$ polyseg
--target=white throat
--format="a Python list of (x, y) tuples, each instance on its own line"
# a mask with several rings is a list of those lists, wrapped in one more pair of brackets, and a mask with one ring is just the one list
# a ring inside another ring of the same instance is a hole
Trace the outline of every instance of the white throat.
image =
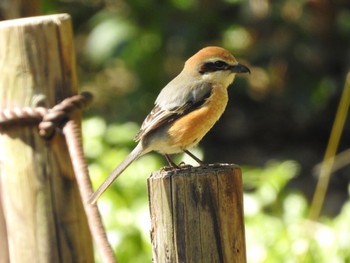
[(214, 83), (219, 84), (227, 88), (234, 80), (236, 74), (228, 71), (217, 71), (208, 73), (202, 75), (202, 79), (206, 81), (209, 81)]

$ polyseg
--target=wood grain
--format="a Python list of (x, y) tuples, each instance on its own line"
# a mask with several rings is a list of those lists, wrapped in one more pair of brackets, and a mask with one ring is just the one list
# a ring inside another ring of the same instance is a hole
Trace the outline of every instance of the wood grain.
[(246, 263), (246, 258), (243, 213), (243, 198), (241, 174), (240, 168), (234, 165), (212, 165), (200, 167), (192, 167), (169, 171), (161, 171), (152, 174), (148, 181), (151, 219), (152, 223), (151, 236), (153, 252), (153, 262), (161, 263), (165, 262), (178, 263), (182, 262), (191, 263), (207, 263)]

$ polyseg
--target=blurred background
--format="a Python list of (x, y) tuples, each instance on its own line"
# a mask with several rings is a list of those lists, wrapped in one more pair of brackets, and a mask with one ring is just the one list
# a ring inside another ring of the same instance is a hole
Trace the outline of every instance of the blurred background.
[[(173, 0), (163, 1), (123, 0), (41, 0), (41, 14), (68, 12), (73, 20), (78, 71), (81, 90), (91, 91), (95, 97), (94, 104), (84, 115), (83, 129), (85, 152), (94, 186), (98, 186), (135, 145), (132, 139), (137, 132), (161, 88), (180, 72), (186, 59), (204, 46), (217, 45), (230, 50), (240, 62), (250, 67), (252, 74), (238, 77), (229, 90), (230, 98), (228, 108), (218, 123), (194, 152), (208, 162), (237, 163), (243, 169), (247, 256), (249, 263), (270, 262), (350, 262), (350, 204), (349, 200), (350, 160), (350, 121), (348, 116), (344, 127), (338, 127), (342, 132), (329, 186), (325, 194), (325, 202), (317, 221), (309, 220), (312, 199), (320, 172), (320, 164), (323, 160), (350, 64), (350, 3), (346, 0), (224, 0)], [(135, 162), (102, 197), (99, 204), (110, 240), (120, 262), (151, 262), (150, 228), (147, 198), (146, 179), (152, 171), (157, 170), (166, 164), (159, 154), (150, 154)], [(192, 162), (179, 154), (177, 161)]]

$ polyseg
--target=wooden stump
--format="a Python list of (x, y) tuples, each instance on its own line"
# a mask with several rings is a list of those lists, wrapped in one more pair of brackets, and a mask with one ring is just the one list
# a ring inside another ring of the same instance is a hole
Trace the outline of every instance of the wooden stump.
[(153, 253), (153, 263), (178, 263), (182, 262), (189, 263), (246, 263), (246, 258), (243, 213), (243, 198), (241, 172), (239, 167), (232, 165), (211, 165), (200, 167), (192, 167), (175, 170), (154, 172), (148, 180), (148, 186), (152, 229), (151, 234)]
[[(62, 135), (57, 135), (54, 141), (47, 142), (39, 136), (37, 126), (23, 126), (4, 131), (0, 129), (0, 244), (0, 262), (22, 263), (31, 262), (94, 262), (91, 238), (80, 196), (75, 179), (65, 141)], [(77, 80), (75, 68), (75, 58), (70, 17), (65, 14), (11, 20), (0, 22), (0, 109), (42, 106), (50, 108), (65, 98), (77, 93)]]

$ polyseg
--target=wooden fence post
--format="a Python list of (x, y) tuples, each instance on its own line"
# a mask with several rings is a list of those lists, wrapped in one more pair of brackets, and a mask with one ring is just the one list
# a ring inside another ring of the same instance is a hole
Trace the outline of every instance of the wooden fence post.
[[(47, 142), (39, 136), (37, 127), (23, 126), (0, 132), (0, 262), (51, 262), (94, 262), (92, 243), (86, 218), (75, 179), (65, 141), (62, 135), (56, 135), (54, 141)], [(65, 98), (77, 94), (77, 82), (72, 34), (71, 19), (67, 14), (54, 15), (11, 20), (0, 22), (0, 109), (44, 106), (50, 108)]]
[(199, 263), (246, 263), (246, 257), (243, 212), (243, 198), (241, 172), (239, 167), (232, 165), (211, 165), (200, 167), (192, 167), (175, 170), (154, 172), (148, 180), (148, 185), (151, 219), (151, 237), (154, 263)]

